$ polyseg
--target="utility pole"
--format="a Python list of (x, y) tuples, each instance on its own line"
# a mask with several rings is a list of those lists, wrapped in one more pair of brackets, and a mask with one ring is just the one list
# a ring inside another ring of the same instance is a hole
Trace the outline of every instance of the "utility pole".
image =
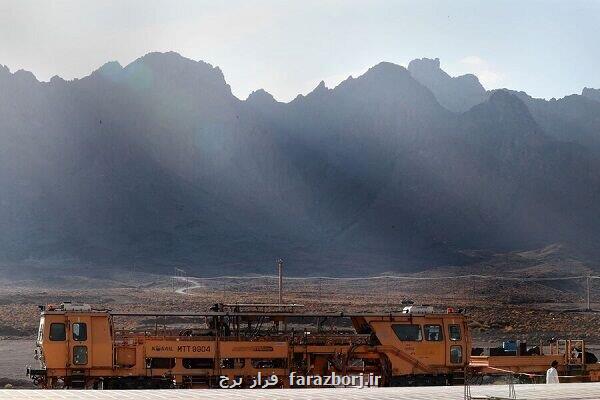
[(278, 284), (279, 302), (278, 302), (280, 305), (283, 304), (283, 262), (282, 258), (277, 260), (278, 272)]
[(587, 304), (586, 311), (590, 311), (591, 310), (590, 305), (590, 276), (587, 276), (586, 280), (587, 282)]

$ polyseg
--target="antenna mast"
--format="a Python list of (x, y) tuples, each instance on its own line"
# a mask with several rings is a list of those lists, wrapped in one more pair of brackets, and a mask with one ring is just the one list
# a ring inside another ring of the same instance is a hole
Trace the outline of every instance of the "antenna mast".
[(282, 260), (281, 258), (277, 260), (278, 272), (278, 286), (279, 300), (278, 302), (280, 305), (283, 304), (283, 258)]

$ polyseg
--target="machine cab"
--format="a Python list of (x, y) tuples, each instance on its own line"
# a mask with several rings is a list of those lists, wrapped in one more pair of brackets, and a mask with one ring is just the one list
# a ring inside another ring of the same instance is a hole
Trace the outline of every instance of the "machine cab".
[(83, 370), (100, 367), (112, 367), (112, 325), (111, 318), (107, 311), (101, 311), (93, 310), (89, 305), (83, 304), (62, 303), (59, 307), (49, 306), (42, 313), (36, 346), (39, 359), (44, 369), (69, 370)]
[(400, 375), (427, 374), (435, 376), (439, 376), (453, 372), (462, 371), (469, 361), (470, 339), (467, 322), (464, 316), (450, 308), (445, 312), (435, 312), (432, 307), (417, 307), (406, 307), (401, 315), (387, 317), (365, 318), (378, 340), (390, 359), (393, 375)]

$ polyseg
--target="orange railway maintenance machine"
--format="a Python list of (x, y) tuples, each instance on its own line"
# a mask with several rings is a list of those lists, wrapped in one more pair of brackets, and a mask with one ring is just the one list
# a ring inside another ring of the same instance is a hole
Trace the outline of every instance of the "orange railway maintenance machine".
[[(586, 362), (584, 341), (557, 341), (551, 346), (543, 346), (534, 354), (471, 356), (471, 337), (466, 316), (449, 309), (445, 312), (434, 312), (432, 307), (410, 306), (397, 313), (304, 313), (296, 311), (297, 305), (273, 304), (218, 304), (205, 313), (114, 313), (108, 310), (94, 310), (90, 306), (64, 303), (59, 306), (48, 306), (42, 310), (36, 352), (41, 368), (28, 368), (28, 374), (41, 388), (187, 388), (256, 387), (263, 377), (268, 377), (268, 387), (364, 386), (444, 385), (464, 382), (465, 371), (470, 376), (517, 374), (542, 375), (553, 360), (559, 361), (559, 374), (570, 376), (572, 381), (598, 381), (600, 377), (600, 364)], [(146, 326), (136, 331), (115, 329), (115, 319), (146, 318)], [(167, 327), (167, 323), (180, 325), (178, 329)]]
[[(65, 303), (60, 306), (47, 306), (41, 313), (36, 351), (41, 367), (37, 369), (28, 368), (28, 374), (38, 386), (45, 388), (164, 388), (221, 387), (224, 379), (239, 382), (240, 387), (249, 387), (260, 376), (275, 376), (279, 387), (343, 386), (360, 376), (367, 385), (448, 384), (461, 376), (469, 361), (470, 337), (465, 316), (454, 312), (436, 313), (432, 312), (372, 313), (347, 314), (341, 313), (299, 313), (288, 305), (217, 305), (208, 313), (113, 313), (107, 310), (94, 310), (90, 306)], [(184, 328), (172, 329), (165, 325), (139, 331), (116, 330), (114, 318), (130, 318), (153, 317), (159, 320), (192, 318), (197, 322)]]

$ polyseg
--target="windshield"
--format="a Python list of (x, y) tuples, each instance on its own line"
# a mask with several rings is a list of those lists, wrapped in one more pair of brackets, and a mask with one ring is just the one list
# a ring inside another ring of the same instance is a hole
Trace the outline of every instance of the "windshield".
[(37, 339), (37, 343), (38, 345), (42, 342), (43, 338), (44, 324), (44, 318), (43, 315), (40, 319), (40, 323), (38, 333)]

